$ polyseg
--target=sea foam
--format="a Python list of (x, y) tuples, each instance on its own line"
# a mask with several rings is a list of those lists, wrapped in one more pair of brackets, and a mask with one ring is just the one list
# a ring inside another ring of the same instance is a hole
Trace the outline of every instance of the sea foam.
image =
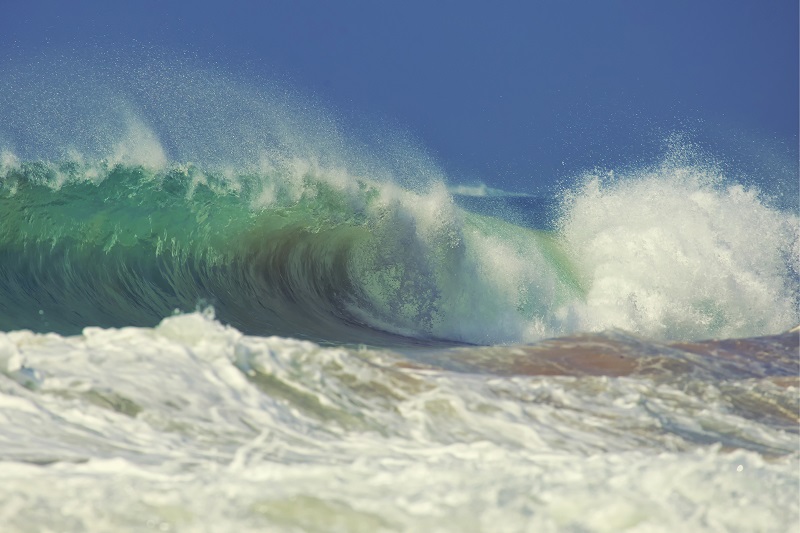
[(589, 289), (585, 301), (573, 307), (585, 329), (621, 328), (654, 338), (681, 338), (745, 336), (785, 330), (797, 321), (797, 271), (798, 216), (773, 207), (757, 190), (731, 182), (711, 169), (697, 166), (676, 166), (669, 163), (623, 176), (588, 176), (582, 186), (567, 194), (560, 232)]

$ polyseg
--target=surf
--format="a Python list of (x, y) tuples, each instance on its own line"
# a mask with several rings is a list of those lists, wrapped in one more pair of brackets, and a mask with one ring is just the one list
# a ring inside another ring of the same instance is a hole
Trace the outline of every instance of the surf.
[[(404, 339), (482, 344), (524, 342), (581, 331), (600, 331), (615, 327), (657, 338), (694, 339), (712, 336), (743, 336), (788, 329), (795, 321), (791, 245), (797, 246), (797, 219), (765, 205), (757, 193), (735, 185), (716, 187), (700, 170), (667, 168), (602, 184), (599, 177), (586, 178), (583, 188), (565, 196), (556, 232), (531, 228), (460, 208), (442, 185), (421, 193), (305, 162), (231, 174), (210, 172), (185, 164), (158, 171), (107, 162), (22, 163), (6, 153), (2, 176), (2, 311), (2, 328), (78, 333), (83, 327), (153, 326), (169, 314), (212, 304), (221, 320), (247, 333), (308, 338), (320, 341), (392, 343)], [(762, 228), (758, 236), (749, 227)]]
[[(521, 228), (517, 238), (511, 224), (458, 210), (442, 187), (423, 195), (363, 178), (335, 181), (330, 172), (310, 165), (294, 174), (292, 169), (227, 177), (180, 165), (165, 172), (102, 162), (91, 167), (73, 162), (54, 164), (36, 162), (7, 167), (3, 175), (2, 214), (3, 241), (0, 247), (6, 276), (2, 285), (3, 329), (25, 328), (74, 333), (87, 326), (153, 325), (176, 310), (189, 311), (200, 304), (213, 305), (220, 319), (252, 334), (292, 336), (327, 341), (391, 340), (392, 335), (431, 341), (474, 342), (489, 334), (464, 321), (499, 314), (508, 303), (497, 298), (500, 279), (491, 277), (474, 246), (491, 246), (477, 241), (492, 232), (511, 253), (526, 254), (551, 270), (551, 294), (528, 295), (522, 304), (544, 309), (556, 304), (533, 300), (557, 297), (557, 289), (569, 292), (577, 289), (550, 235)], [(466, 276), (472, 276), (472, 292), (467, 291)], [(541, 242), (541, 250), (526, 241)]]
[(483, 187), (458, 187), (417, 144), (402, 135), (355, 132), (313, 99), (270, 84), (257, 88), (216, 72), (171, 62), (127, 60), (128, 69), (98, 58), (6, 66), (10, 74), (0, 84), (0, 248), (0, 328), (78, 334), (84, 327), (154, 326), (166, 316), (212, 305), (221, 321), (249, 334), (290, 336), (319, 342), (387, 345), (446, 343), (490, 344), (522, 343), (577, 333), (619, 329), (657, 340), (688, 340), (766, 335), (782, 332), (798, 323), (798, 217), (754, 186), (744, 186), (717, 168), (710, 158), (663, 157), (661, 161), (616, 172), (592, 171), (543, 196), (517, 195)]

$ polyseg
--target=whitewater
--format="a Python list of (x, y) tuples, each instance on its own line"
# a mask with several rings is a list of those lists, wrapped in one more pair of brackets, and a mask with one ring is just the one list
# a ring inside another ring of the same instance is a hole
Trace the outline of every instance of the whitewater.
[(0, 521), (2, 531), (799, 531), (800, 509), (798, 306), (800, 231), (796, 200), (776, 193), (768, 176), (745, 180), (676, 135), (656, 161), (615, 170), (590, 169), (557, 190), (528, 195), (457, 183), (404, 134), (368, 131), (355, 135), (325, 106), (272, 82), (249, 84), (212, 70), (165, 61), (59, 60), (4, 64), (0, 100)]

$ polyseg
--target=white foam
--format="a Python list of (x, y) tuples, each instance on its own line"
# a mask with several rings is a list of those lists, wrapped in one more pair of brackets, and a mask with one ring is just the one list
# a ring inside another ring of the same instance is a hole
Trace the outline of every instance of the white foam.
[(585, 303), (575, 306), (583, 329), (621, 328), (655, 338), (738, 337), (781, 332), (797, 323), (796, 288), (792, 272), (798, 237), (798, 216), (769, 207), (756, 190), (728, 183), (711, 169), (669, 165), (621, 178), (590, 177), (570, 196), (562, 224), (562, 234), (589, 287)]
[[(619, 531), (715, 531), (790, 530), (800, 520), (797, 435), (733, 413), (729, 402), (740, 392), (752, 400), (767, 402), (776, 394), (788, 405), (796, 392), (768, 384), (656, 383), (646, 379), (505, 377), (459, 374), (418, 369), (392, 352), (328, 348), (292, 339), (247, 337), (216, 322), (207, 313), (171, 317), (156, 328), (92, 329), (71, 338), (22, 332), (0, 334), (1, 353), (12, 353), (47, 376), (37, 391), (0, 377), (0, 521), (7, 530), (134, 531), (145, 529), (216, 532), (271, 529), (314, 531), (468, 531)], [(728, 438), (729, 444), (772, 451), (770, 460), (745, 448), (728, 452), (707, 443)]]

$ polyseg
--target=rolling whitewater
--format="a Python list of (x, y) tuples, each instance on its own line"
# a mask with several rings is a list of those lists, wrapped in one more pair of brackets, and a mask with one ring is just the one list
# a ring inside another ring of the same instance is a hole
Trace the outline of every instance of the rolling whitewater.
[(768, 189), (769, 179), (736, 179), (711, 157), (678, 141), (655, 162), (613, 171), (588, 171), (557, 191), (516, 195), (481, 185), (459, 185), (404, 136), (350, 136), (335, 117), (310, 100), (276, 87), (255, 89), (208, 70), (146, 62), (126, 70), (62, 61), (7, 66), (0, 98), (0, 518), (4, 531), (705, 531), (791, 531), (800, 522), (798, 379), (799, 227), (796, 204)]

